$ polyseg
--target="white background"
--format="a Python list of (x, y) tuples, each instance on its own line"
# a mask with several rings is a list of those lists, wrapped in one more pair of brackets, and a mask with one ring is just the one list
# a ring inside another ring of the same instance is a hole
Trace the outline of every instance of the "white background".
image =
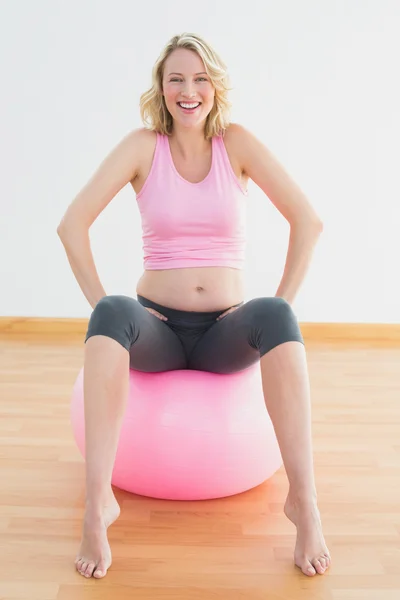
[[(234, 2), (137, 2), (130, 0), (0, 0), (1, 136), (0, 316), (88, 317), (92, 311), (76, 282), (55, 229), (64, 211), (106, 155), (130, 129), (140, 127), (139, 96), (151, 86), (151, 69), (165, 43), (174, 35), (185, 31), (197, 33), (209, 41), (228, 65), (232, 84), (233, 119), (253, 131), (275, 154), (310, 199), (325, 226), (308, 273), (294, 306), (300, 322), (400, 322), (399, 245), (400, 199), (399, 167), (400, 111), (400, 0), (281, 0)], [(142, 272), (142, 250), (140, 216), (132, 186), (125, 186), (91, 228), (92, 248), (100, 277), (107, 293), (134, 295), (136, 283)], [(250, 181), (248, 203), (249, 238), (246, 265), (246, 299), (275, 294), (282, 274), (288, 243), (289, 226), (258, 187)]]

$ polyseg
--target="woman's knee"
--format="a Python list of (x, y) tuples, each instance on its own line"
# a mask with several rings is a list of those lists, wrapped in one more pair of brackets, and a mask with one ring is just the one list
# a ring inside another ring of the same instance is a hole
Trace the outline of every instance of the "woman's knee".
[(136, 300), (127, 296), (119, 295), (110, 295), (102, 298), (96, 305), (90, 317), (85, 342), (91, 337), (95, 335), (103, 335), (112, 338), (118, 342), (129, 351), (133, 341), (134, 327), (135, 317), (139, 304)]
[(278, 297), (260, 297), (250, 300), (247, 304), (251, 309), (251, 313), (254, 317), (262, 320), (266, 318), (269, 319), (278, 319), (283, 320), (295, 317), (292, 307), (284, 298)]
[(283, 343), (290, 341), (296, 341), (304, 343), (298, 320), (291, 306), (284, 298), (278, 297), (260, 297), (249, 301), (253, 330), (252, 332), (253, 338), (262, 356), (275, 347)]

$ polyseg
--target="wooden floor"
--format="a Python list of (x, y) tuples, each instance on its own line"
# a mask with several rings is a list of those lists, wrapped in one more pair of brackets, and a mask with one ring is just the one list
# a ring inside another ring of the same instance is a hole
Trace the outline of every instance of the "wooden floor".
[(69, 404), (72, 385), (83, 362), (82, 340), (49, 338), (41, 339), (1, 338), (0, 343), (0, 600), (119, 600), (123, 599), (184, 600), (400, 600), (400, 347), (307, 346), (313, 398), (313, 431), (316, 475), (324, 530), (334, 563), (326, 575), (308, 578), (292, 565), (295, 529), (281, 511), (287, 491), (287, 479), (282, 468), (270, 481), (246, 493), (225, 499), (197, 502), (169, 502), (139, 497), (115, 490), (122, 507), (122, 518), (109, 530), (114, 562), (105, 580), (86, 580), (75, 572), (73, 561), (79, 543), (84, 497), (84, 464), (73, 440), (69, 418)]

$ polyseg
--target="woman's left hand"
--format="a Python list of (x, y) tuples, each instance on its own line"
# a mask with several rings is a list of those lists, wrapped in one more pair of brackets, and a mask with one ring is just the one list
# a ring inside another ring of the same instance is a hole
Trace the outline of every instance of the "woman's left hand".
[(220, 320), (228, 314), (232, 312), (233, 312), (239, 308), (240, 308), (241, 305), (237, 306), (232, 307), (223, 313), (216, 319), (217, 321)]

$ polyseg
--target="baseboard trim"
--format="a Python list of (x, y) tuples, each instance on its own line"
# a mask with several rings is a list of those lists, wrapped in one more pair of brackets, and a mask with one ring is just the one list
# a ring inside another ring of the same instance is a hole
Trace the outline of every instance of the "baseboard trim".
[(300, 323), (302, 333), (305, 340), (310, 341), (333, 342), (366, 342), (391, 343), (400, 344), (400, 324), (368, 323)]
[(63, 318), (29, 317), (0, 317), (0, 334), (10, 335), (15, 334), (19, 336), (22, 334), (53, 335), (84, 335), (87, 329), (88, 323), (88, 318)]
[[(358, 323), (318, 323), (301, 322), (300, 325), (305, 341), (328, 342), (361, 342), (400, 343), (400, 324)], [(0, 317), (0, 336), (5, 337), (15, 336), (21, 338), (21, 336), (44, 336), (48, 335), (69, 336), (74, 335), (83, 337), (86, 332), (89, 319), (81, 318), (51, 318), (29, 317)]]

